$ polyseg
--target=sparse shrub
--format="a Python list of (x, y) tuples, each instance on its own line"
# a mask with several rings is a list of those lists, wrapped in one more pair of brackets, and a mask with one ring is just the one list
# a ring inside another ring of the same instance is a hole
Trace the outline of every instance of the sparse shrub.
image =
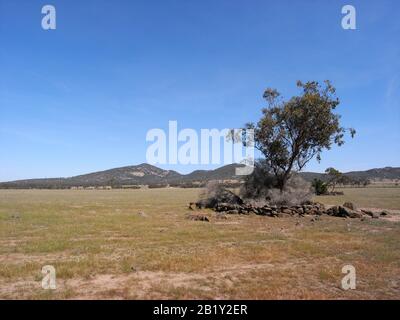
[(296, 205), (301, 204), (310, 200), (312, 195), (311, 188), (311, 184), (307, 182), (298, 175), (295, 174), (291, 176), (283, 190), (280, 189), (278, 180), (275, 175), (271, 173), (271, 171), (265, 161), (264, 159), (256, 162), (254, 170), (252, 174), (246, 177), (245, 181), (240, 190), (240, 196), (248, 202), (258, 206), (261, 206), (265, 204), (280, 205)]
[(152, 184), (148, 185), (148, 188), (151, 189), (160, 188), (164, 188), (168, 187), (168, 184)]
[(244, 183), (241, 187), (240, 192), (240, 196), (247, 199), (257, 200), (255, 201), (265, 200), (269, 190), (277, 187), (277, 180), (275, 176), (271, 172), (265, 160), (256, 161), (253, 173), (245, 177)]
[(209, 208), (213, 208), (216, 204), (221, 203), (240, 204), (244, 204), (241, 198), (225, 188), (223, 184), (221, 184), (216, 181), (211, 181), (207, 183), (206, 187), (200, 196), (200, 202), (203, 207)]
[(303, 179), (298, 175), (293, 175), (287, 182), (284, 189), (282, 191), (278, 188), (274, 188), (267, 191), (266, 199), (270, 204), (275, 205), (286, 205), (288, 206), (299, 205), (312, 200), (312, 193), (311, 184)]
[(312, 183), (312, 186), (316, 195), (322, 195), (327, 194), (328, 190), (328, 184), (319, 179), (314, 179)]

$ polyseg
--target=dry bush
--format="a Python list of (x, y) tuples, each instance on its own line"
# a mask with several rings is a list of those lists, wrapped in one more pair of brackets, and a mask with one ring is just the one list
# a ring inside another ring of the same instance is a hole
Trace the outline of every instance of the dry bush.
[(295, 205), (299, 205), (308, 201), (311, 201), (313, 193), (312, 194), (311, 184), (303, 179), (298, 175), (294, 175), (289, 179), (285, 188), (282, 193), (279, 189), (274, 188), (267, 191), (266, 199), (270, 204), (279, 205), (286, 205), (290, 206)]
[(245, 177), (245, 181), (240, 190), (240, 196), (251, 201), (260, 201), (265, 200), (268, 194), (268, 190), (272, 189), (277, 187), (277, 182), (275, 178), (271, 173), (264, 160), (260, 160), (255, 163), (255, 165), (253, 173)]
[(221, 184), (216, 181), (211, 181), (207, 183), (207, 184), (204, 190), (200, 195), (200, 201), (201, 205), (207, 208), (213, 208), (216, 204), (221, 203), (242, 204), (243, 202), (240, 197), (239, 197), (232, 192), (228, 190)]
[(251, 175), (247, 176), (245, 182), (241, 188), (240, 195), (247, 202), (257, 206), (261, 206), (266, 204), (277, 205), (297, 205), (311, 200), (312, 194), (311, 184), (304, 180), (298, 175), (294, 174), (288, 181), (283, 191), (281, 192), (278, 187), (278, 182), (274, 175), (273, 175), (264, 161), (258, 161), (255, 166), (253, 173)]

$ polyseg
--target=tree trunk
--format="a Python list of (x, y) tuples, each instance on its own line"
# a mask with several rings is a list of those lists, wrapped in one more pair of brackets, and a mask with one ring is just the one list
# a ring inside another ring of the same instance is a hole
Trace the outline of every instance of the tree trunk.
[(282, 175), (284, 176), (278, 177), (278, 187), (281, 193), (283, 193), (283, 191), (285, 187), (289, 177), (289, 174), (285, 173), (285, 174)]

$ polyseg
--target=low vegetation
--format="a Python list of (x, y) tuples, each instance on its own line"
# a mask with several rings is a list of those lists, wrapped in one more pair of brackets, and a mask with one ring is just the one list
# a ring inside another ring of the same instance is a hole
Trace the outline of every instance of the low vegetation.
[[(0, 298), (61, 299), (77, 298), (136, 299), (167, 298), (242, 299), (358, 299), (399, 299), (400, 249), (400, 224), (398, 220), (372, 219), (365, 221), (324, 216), (318, 220), (303, 218), (273, 218), (254, 215), (229, 215), (223, 220), (210, 210), (197, 211), (207, 217), (209, 221), (187, 219), (187, 203), (199, 197), (200, 189), (166, 189), (114, 190), (0, 190)], [(400, 209), (400, 188), (346, 188), (343, 197), (319, 196), (313, 199), (331, 205), (352, 201), (360, 207), (376, 207), (392, 209), (392, 219)], [(45, 290), (41, 288), (41, 267), (50, 264), (57, 269), (57, 290)], [(357, 272), (357, 290), (341, 290), (342, 268), (346, 264), (355, 265)]]
[[(301, 90), (300, 94), (285, 101), (276, 89), (267, 88), (263, 96), (267, 103), (267, 107), (262, 109), (262, 116), (256, 124), (252, 123), (246, 124), (242, 137), (231, 137), (232, 139), (241, 141), (244, 146), (254, 146), (263, 156), (262, 164), (268, 172), (274, 176), (274, 186), (283, 192), (293, 172), (300, 172), (308, 162), (315, 158), (319, 161), (323, 150), (328, 150), (334, 145), (340, 146), (344, 144), (344, 137), (347, 130), (353, 138), (356, 131), (351, 128), (347, 129), (340, 125), (340, 115), (334, 112), (340, 102), (336, 95), (336, 90), (327, 79), (322, 85), (316, 81), (303, 82), (297, 81), (297, 87)], [(253, 133), (248, 136), (248, 132)]]

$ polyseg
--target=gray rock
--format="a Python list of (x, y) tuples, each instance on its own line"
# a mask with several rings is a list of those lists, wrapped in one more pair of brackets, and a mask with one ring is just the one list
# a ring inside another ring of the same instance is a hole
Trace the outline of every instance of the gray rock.
[(353, 210), (349, 208), (341, 206), (339, 206), (339, 212), (340, 216), (352, 218), (362, 218), (363, 215), (362, 214), (360, 211)]
[(216, 219), (221, 220), (226, 220), (228, 219), (225, 213), (217, 213), (216, 215)]
[(357, 208), (355, 204), (351, 202), (345, 202), (343, 205), (343, 207), (353, 210), (357, 210)]
[(340, 214), (339, 206), (334, 206), (330, 208), (325, 212), (329, 215), (338, 217), (342, 216)]
[(364, 214), (370, 217), (373, 217), (374, 213), (370, 210), (361, 210)]
[(194, 221), (198, 221), (209, 222), (209, 220), (207, 216), (199, 214), (189, 214), (188, 216), (187, 214), (187, 219)]

